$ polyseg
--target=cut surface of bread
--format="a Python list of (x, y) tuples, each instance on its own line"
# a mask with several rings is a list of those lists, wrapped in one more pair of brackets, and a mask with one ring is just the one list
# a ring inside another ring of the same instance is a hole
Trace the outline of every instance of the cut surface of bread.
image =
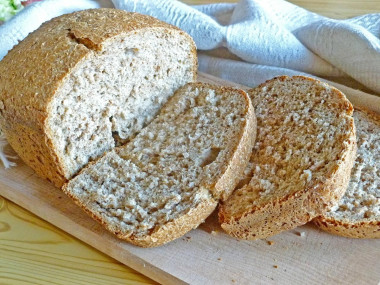
[(228, 200), (220, 207), (219, 217), (222, 228), (228, 233), (236, 237), (247, 239), (258, 239), (267, 237), (304, 224), (319, 215), (338, 201), (345, 192), (356, 149), (355, 130), (352, 114), (354, 108), (340, 91), (321, 82), (309, 78), (297, 76), (291, 78), (284, 76), (270, 80), (256, 88), (249, 91), (257, 118), (257, 139), (251, 155), (250, 162), (239, 185)]
[(348, 237), (357, 238), (380, 238), (380, 115), (364, 109), (355, 108), (354, 116), (357, 138), (357, 156), (352, 170), (349, 184), (346, 193), (336, 206), (321, 216), (314, 219), (314, 222), (322, 229), (332, 233)]
[(226, 199), (234, 189), (247, 164), (255, 136), (256, 124), (253, 108), (246, 93), (238, 89), (224, 88), (199, 83), (186, 85), (177, 91), (163, 108), (155, 119), (127, 144), (109, 152), (85, 168), (64, 186), (63, 190), (86, 211), (119, 237), (137, 245), (146, 247), (157, 246), (177, 238), (200, 224), (215, 208), (220, 200)]
[(155, 117), (161, 107), (178, 88), (196, 79), (197, 66), (196, 47), (191, 37), (177, 28), (148, 16), (112, 9), (92, 9), (61, 16), (44, 24), (13, 49), (0, 63), (0, 108), (3, 128), (9, 142), (23, 160), (41, 176), (50, 180), (58, 187), (80, 170), (86, 164), (116, 146), (128, 141)]

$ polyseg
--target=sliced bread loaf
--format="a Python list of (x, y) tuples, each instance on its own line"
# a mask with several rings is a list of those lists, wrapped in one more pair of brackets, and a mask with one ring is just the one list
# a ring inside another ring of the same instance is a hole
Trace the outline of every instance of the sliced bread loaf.
[(355, 109), (354, 113), (354, 117), (356, 129), (358, 150), (347, 191), (339, 203), (330, 210), (313, 221), (322, 229), (332, 233), (348, 237), (357, 238), (380, 238), (380, 115), (376, 114), (364, 109)]
[(267, 237), (304, 224), (325, 211), (339, 200), (345, 192), (356, 149), (354, 124), (352, 115), (353, 107), (340, 91), (321, 82), (309, 78), (297, 76), (291, 78), (284, 76), (270, 80), (249, 92), (257, 118), (257, 139), (247, 168), (238, 188), (220, 208), (219, 217), (222, 228), (228, 233), (236, 237), (247, 239), (258, 239)]
[(148, 16), (112, 9), (93, 9), (60, 16), (44, 24), (8, 53), (0, 63), (0, 117), (2, 128), (9, 142), (23, 160), (41, 176), (50, 180), (59, 187), (91, 160), (99, 156), (116, 145), (127, 142), (152, 119), (175, 90), (187, 83), (195, 80), (197, 70), (196, 47), (190, 36), (175, 27)]
[(233, 190), (247, 164), (255, 136), (256, 124), (252, 105), (246, 93), (238, 89), (224, 88), (199, 83), (189, 84), (178, 90), (162, 109), (157, 117), (133, 139), (127, 144), (109, 152), (85, 168), (62, 189), (87, 212), (120, 238), (143, 247), (157, 246), (177, 238), (200, 224), (215, 208), (220, 200), (226, 199)]

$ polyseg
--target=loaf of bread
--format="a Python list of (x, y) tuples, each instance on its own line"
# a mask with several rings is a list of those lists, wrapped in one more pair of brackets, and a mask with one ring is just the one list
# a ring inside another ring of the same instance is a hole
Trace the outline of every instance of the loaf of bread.
[(347, 191), (339, 203), (330, 210), (313, 221), (322, 229), (332, 233), (348, 237), (357, 238), (380, 238), (380, 115), (376, 114), (364, 109), (359, 109), (354, 110), (354, 118), (356, 129), (358, 150)]
[(196, 47), (190, 36), (175, 27), (148, 16), (112, 9), (94, 9), (64, 15), (47, 22), (12, 49), (0, 63), (0, 121), (2, 129), (11, 145), (22, 159), (42, 177), (48, 179), (59, 187), (90, 161), (118, 145), (127, 142), (149, 122), (155, 117), (161, 107), (178, 88), (196, 79), (197, 68)]
[(231, 194), (247, 164), (255, 137), (256, 123), (252, 105), (247, 94), (241, 90), (194, 83), (183, 86), (166, 104), (156, 118), (127, 144), (109, 152), (86, 167), (62, 188), (69, 196), (88, 213), (120, 238), (139, 246), (148, 247), (157, 246), (181, 236), (190, 230), (197, 227), (216, 207), (220, 199), (224, 200)]
[(261, 239), (304, 224), (323, 213), (340, 200), (346, 190), (356, 150), (355, 129), (352, 115), (353, 107), (340, 91), (321, 82), (309, 78), (297, 76), (291, 78), (284, 76), (270, 80), (249, 92), (257, 118), (257, 139), (245, 175), (232, 195), (220, 208), (219, 217), (222, 228), (228, 233), (236, 237), (247, 239)]

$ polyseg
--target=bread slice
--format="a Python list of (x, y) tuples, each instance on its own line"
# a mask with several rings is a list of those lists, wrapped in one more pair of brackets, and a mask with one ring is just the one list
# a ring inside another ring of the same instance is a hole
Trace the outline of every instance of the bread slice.
[(148, 16), (112, 9), (93, 9), (63, 15), (44, 24), (8, 53), (0, 63), (0, 116), (1, 126), (9, 142), (23, 160), (36, 171), (39, 176), (50, 179), (58, 188), (90, 161), (100, 156), (106, 151), (129, 140), (154, 118), (161, 107), (178, 88), (196, 79), (197, 68), (196, 47), (190, 36), (175, 27)]
[(372, 112), (365, 109), (355, 108), (354, 114), (354, 118), (356, 129), (358, 150), (347, 191), (339, 203), (327, 212), (313, 220), (320, 228), (331, 233), (353, 238), (380, 238), (380, 115)]
[(63, 190), (87, 212), (120, 238), (139, 246), (148, 247), (160, 245), (179, 237), (200, 224), (216, 207), (219, 200), (224, 200), (231, 194), (248, 162), (255, 136), (256, 124), (253, 108), (246, 92), (237, 89), (225, 88), (200, 83), (187, 85), (177, 91), (160, 112), (159, 116), (126, 145), (111, 151), (85, 168), (75, 177), (64, 186)]
[(219, 217), (222, 228), (232, 236), (247, 239), (261, 239), (304, 224), (325, 211), (341, 198), (346, 189), (356, 150), (355, 129), (352, 115), (353, 107), (340, 91), (321, 82), (306, 77), (296, 76), (291, 78), (283, 76), (268, 81), (256, 88), (249, 91), (257, 118), (257, 139), (247, 168), (238, 188), (220, 208)]

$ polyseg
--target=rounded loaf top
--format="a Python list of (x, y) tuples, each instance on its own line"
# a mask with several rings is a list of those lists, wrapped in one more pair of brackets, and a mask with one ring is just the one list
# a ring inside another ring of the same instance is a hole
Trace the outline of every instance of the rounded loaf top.
[(156, 116), (161, 108), (177, 89), (196, 79), (197, 71), (196, 46), (191, 37), (179, 29), (149, 16), (113, 9), (93, 9), (76, 12), (58, 17), (44, 24), (12, 49), (0, 63), (0, 119), (1, 127), (11, 145), (22, 159), (35, 170), (38, 175), (51, 181), (59, 187), (89, 162), (97, 158), (107, 151), (130, 140)]
[[(77, 64), (87, 55), (92, 52), (101, 52), (105, 41), (121, 34), (132, 33), (145, 28), (152, 28), (175, 29), (191, 40), (190, 36), (171, 25), (149, 16), (110, 8), (84, 10), (59, 16), (43, 24), (12, 49), (0, 62), (0, 99), (7, 108), (15, 108), (11, 115), (35, 128), (36, 118), (42, 127), (47, 104), (64, 79)], [(35, 112), (28, 112), (31, 108)]]

